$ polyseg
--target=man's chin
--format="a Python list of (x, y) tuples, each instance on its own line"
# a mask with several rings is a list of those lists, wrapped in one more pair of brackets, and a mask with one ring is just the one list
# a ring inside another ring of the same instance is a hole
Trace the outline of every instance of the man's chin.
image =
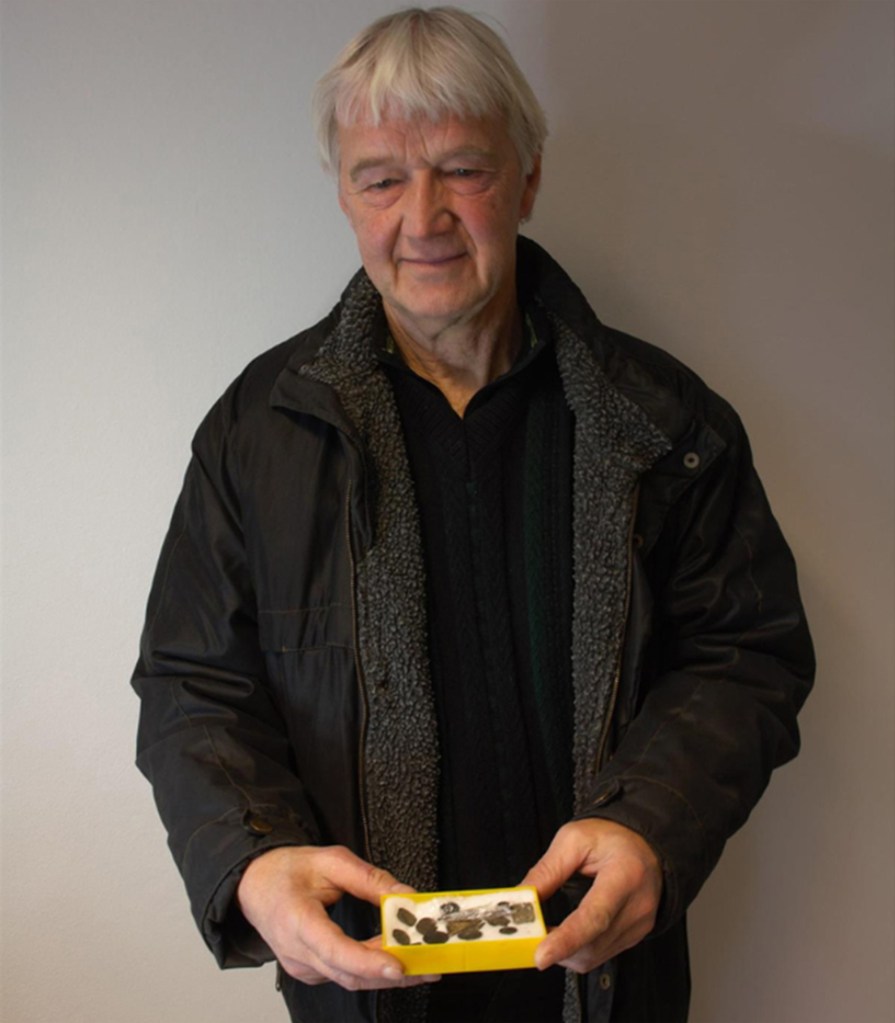
[(476, 312), (480, 307), (476, 306), (444, 304), (409, 308), (404, 307), (385, 309), (389, 318), (397, 321), (401, 328), (412, 335), (433, 337), (448, 328), (471, 322), (475, 319)]
[(412, 293), (393, 297), (383, 296), (387, 314), (395, 318), (408, 329), (416, 323), (428, 333), (450, 324), (471, 320), (484, 305), (481, 296), (450, 294), (441, 295), (433, 294), (421, 297), (421, 289), (409, 289)]

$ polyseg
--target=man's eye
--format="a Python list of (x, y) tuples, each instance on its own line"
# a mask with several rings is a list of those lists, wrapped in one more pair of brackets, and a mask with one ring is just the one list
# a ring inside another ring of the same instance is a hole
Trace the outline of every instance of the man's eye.
[(396, 179), (386, 178), (374, 182), (367, 186), (370, 190), (377, 191), (384, 191), (396, 184)]
[(459, 168), (455, 168), (450, 172), (452, 176), (462, 178), (468, 178), (473, 177), (479, 172), (471, 168), (466, 168), (463, 167)]

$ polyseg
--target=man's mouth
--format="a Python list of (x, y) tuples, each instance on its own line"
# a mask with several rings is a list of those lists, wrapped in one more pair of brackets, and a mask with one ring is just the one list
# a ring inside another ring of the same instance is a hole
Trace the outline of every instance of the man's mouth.
[(428, 267), (435, 267), (444, 266), (464, 258), (465, 254), (464, 252), (450, 254), (425, 256), (411, 256), (401, 257), (400, 262), (404, 262), (415, 266)]

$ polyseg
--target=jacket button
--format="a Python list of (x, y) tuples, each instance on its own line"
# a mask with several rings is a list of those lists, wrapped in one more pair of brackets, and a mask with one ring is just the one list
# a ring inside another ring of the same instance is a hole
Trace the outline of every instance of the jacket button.
[(612, 978), (611, 973), (605, 972), (600, 974), (599, 979), (599, 985), (602, 990), (606, 991), (610, 989), (612, 985)]
[(251, 834), (257, 837), (265, 837), (271, 834), (274, 830), (274, 825), (266, 819), (256, 814), (249, 812), (244, 819), (244, 828)]
[(698, 468), (701, 460), (698, 453), (692, 451), (686, 453), (683, 458), (684, 467), (690, 470), (694, 470)]

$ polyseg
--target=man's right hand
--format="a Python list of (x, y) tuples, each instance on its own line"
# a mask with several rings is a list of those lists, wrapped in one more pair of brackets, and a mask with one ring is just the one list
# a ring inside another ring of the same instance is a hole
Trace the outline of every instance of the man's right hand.
[(377, 905), (381, 894), (413, 891), (386, 871), (376, 868), (342, 847), (310, 847), (284, 846), (267, 851), (250, 862), (237, 888), (237, 902), (245, 918), (259, 932), (289, 976), (309, 985), (333, 981), (349, 991), (408, 986), (439, 979), (435, 977), (405, 977), (400, 961), (382, 950), (380, 935), (361, 942), (349, 938), (329, 917), (326, 908), (347, 893)]

